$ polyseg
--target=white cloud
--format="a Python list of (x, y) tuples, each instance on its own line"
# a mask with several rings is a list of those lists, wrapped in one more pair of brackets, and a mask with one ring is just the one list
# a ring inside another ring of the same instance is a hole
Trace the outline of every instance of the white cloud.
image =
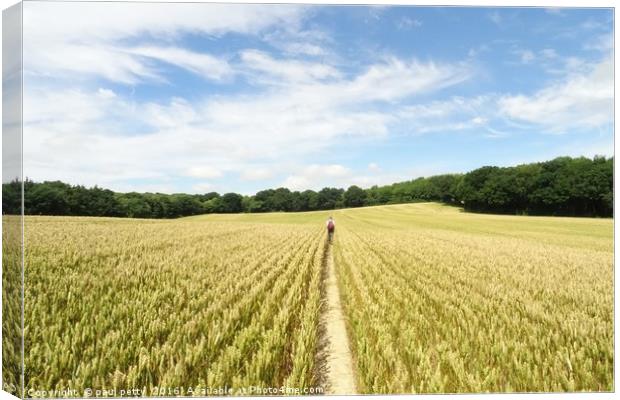
[(151, 46), (149, 47), (142, 47), (130, 48), (125, 50), (130, 54), (159, 60), (185, 69), (204, 77), (216, 80), (220, 80), (233, 74), (232, 67), (225, 60), (206, 54), (198, 53), (175, 47), (159, 47)]
[(213, 185), (209, 183), (205, 182), (201, 182), (203, 183), (199, 183), (192, 186), (192, 189), (197, 193), (201, 193), (208, 192), (213, 190)]
[(116, 95), (113, 91), (109, 89), (99, 88), (98, 91), (98, 95), (103, 98), (106, 99), (111, 99), (116, 97)]
[[(149, 4), (115, 3), (104, 7), (93, 3), (29, 4), (26, 21), (25, 63), (30, 79), (41, 79), (25, 93), (25, 129), (28, 133), (26, 158), (34, 160), (26, 174), (35, 179), (60, 179), (75, 183), (127, 189), (129, 180), (181, 179), (212, 180), (230, 174), (242, 180), (262, 180), (278, 177), (278, 166), (310, 159), (343, 138), (381, 138), (399, 118), (378, 105), (385, 103), (397, 108), (401, 102), (463, 82), (471, 76), (469, 65), (426, 62), (386, 57), (356, 73), (343, 73), (331, 63), (309, 61), (305, 58), (278, 58), (251, 48), (241, 53), (241, 64), (233, 64), (234, 55), (224, 58), (188, 50), (179, 46), (180, 35), (187, 33), (215, 36), (231, 32), (255, 34), (262, 38), (275, 26), (293, 41), (278, 44), (292, 54), (325, 54), (321, 45), (331, 41), (324, 32), (299, 28), (306, 8), (298, 6), (176, 4), (172, 6), (160, 3)], [(95, 90), (79, 89), (85, 80), (93, 78), (133, 85), (146, 81), (167, 82), (159, 63), (171, 64), (213, 80), (221, 80), (241, 72), (251, 83), (261, 83), (253, 94), (207, 96), (190, 101), (176, 96), (169, 100), (144, 102), (111, 90), (97, 79)], [(315, 171), (333, 179), (358, 179), (333, 166)], [(59, 86), (51, 87), (39, 84), (50, 76)], [(266, 165), (270, 167), (251, 169), (250, 165)]]
[[(259, 156), (274, 157), (280, 154), (280, 147), (294, 152), (293, 157), (300, 151), (309, 153), (316, 149), (329, 147), (332, 139), (345, 136), (372, 137), (385, 135), (388, 131), (388, 125), (394, 121), (393, 113), (373, 111), (372, 102), (384, 101), (396, 103), (404, 97), (413, 96), (458, 83), (467, 76), (458, 66), (412, 63), (406, 63), (399, 60), (372, 66), (356, 77), (349, 79), (338, 78), (325, 83), (317, 79), (312, 82), (299, 82), (298, 77), (292, 75), (287, 82), (285, 73), (276, 88), (256, 95), (211, 100), (202, 106), (200, 113), (208, 123), (211, 131), (228, 133), (228, 137), (247, 137), (247, 145), (243, 152), (246, 156)], [(263, 139), (259, 140), (252, 139), (258, 136)], [(289, 147), (290, 142), (296, 144)]]
[[(247, 50), (242, 53), (242, 58), (247, 68), (262, 72), (257, 79), (265, 83), (287, 86), (287, 92), (294, 91), (296, 96), (302, 96), (305, 104), (346, 103), (362, 103), (376, 101), (396, 102), (404, 97), (437, 91), (468, 79), (472, 75), (469, 66), (465, 64), (437, 64), (432, 62), (422, 63), (416, 60), (407, 61), (394, 57), (390, 57), (370, 66), (362, 73), (351, 79), (343, 79), (341, 73), (332, 66), (319, 63), (275, 59), (264, 53), (254, 50)], [(269, 76), (278, 80), (268, 79), (264, 76)]]
[[(566, 60), (569, 78), (531, 95), (500, 96), (495, 94), (470, 98), (453, 97), (445, 100), (408, 105), (424, 96), (471, 79), (474, 71), (467, 63), (439, 63), (376, 55), (374, 65), (338, 67), (330, 52), (332, 40), (326, 32), (301, 28), (306, 9), (301, 6), (281, 6), (214, 4), (115, 3), (104, 5), (89, 3), (27, 3), (25, 50), (28, 79), (68, 78), (61, 88), (29, 85), (25, 97), (25, 157), (29, 162), (26, 174), (35, 179), (57, 179), (127, 191), (156, 186), (132, 181), (162, 181), (161, 190), (175, 192), (177, 181), (184, 180), (197, 191), (213, 190), (223, 176), (249, 181), (279, 179), (292, 188), (359, 185), (364, 186), (398, 179), (372, 163), (358, 171), (339, 164), (320, 164), (315, 161), (342, 140), (380, 140), (392, 132), (416, 133), (474, 131), (500, 138), (505, 133), (492, 125), (500, 118), (539, 125), (551, 132), (571, 126), (592, 126), (610, 120), (613, 93), (609, 95), (611, 62), (600, 72), (582, 59)], [(111, 89), (98, 78), (134, 86), (144, 81), (167, 82), (161, 63), (172, 65), (217, 82), (234, 76), (246, 78), (253, 85), (252, 92), (210, 95), (190, 100), (178, 97), (145, 102)], [(183, 34), (202, 35), (204, 40), (230, 33), (252, 34), (283, 52), (278, 56), (254, 49), (224, 56), (196, 52), (180, 47)], [(522, 61), (555, 57), (552, 48), (535, 53), (529, 50), (520, 54)], [(489, 47), (481, 46), (470, 51), (472, 57)], [(502, 17), (496, 12), (489, 17), (500, 25)], [(410, 19), (409, 26), (420, 25)]]
[(149, 63), (143, 62), (133, 55), (123, 50), (107, 44), (98, 45), (76, 44), (49, 41), (41, 43), (29, 39), (25, 33), (24, 44), (24, 73), (31, 77), (46, 76), (60, 77), (69, 80), (88, 78), (102, 78), (115, 82), (126, 84), (135, 84), (141, 81), (164, 81), (164, 79)]
[(408, 30), (408, 29), (421, 27), (424, 24), (420, 20), (407, 17), (402, 17), (397, 23), (397, 27), (402, 30)]
[(479, 116), (472, 118), (471, 122), (476, 125), (482, 125), (486, 124), (488, 120), (485, 118)]
[(377, 172), (381, 170), (381, 169), (377, 163), (376, 163), (373, 162), (368, 164), (368, 170), (375, 172)]
[(68, 79), (101, 77), (108, 80), (125, 84), (134, 84), (144, 81), (165, 81), (153, 64), (155, 60), (173, 64), (212, 79), (220, 79), (230, 74), (229, 69), (224, 61), (216, 59), (211, 55), (194, 53), (171, 46), (163, 47), (149, 46), (139, 47), (122, 44), (124, 39), (135, 39), (142, 36), (154, 38), (164, 42), (172, 42), (184, 33), (207, 35), (220, 35), (230, 32), (257, 34), (272, 26), (279, 26), (294, 31), (304, 16), (306, 8), (302, 6), (269, 6), (246, 4), (154, 3), (105, 3), (87, 2), (55, 3), (35, 2), (24, 5), (24, 70), (32, 76), (51, 75)]
[(314, 57), (324, 57), (330, 55), (329, 46), (333, 44), (333, 40), (327, 32), (315, 28), (311, 29), (293, 29), (284, 25), (269, 32), (265, 33), (262, 37), (263, 40), (276, 48), (281, 50), (287, 54), (293, 56), (302, 55)]
[(282, 45), (283, 49), (290, 54), (299, 54), (311, 56), (321, 56), (326, 54), (325, 49), (319, 45), (315, 44), (308, 43), (292, 42), (287, 42)]
[(296, 173), (287, 177), (282, 185), (292, 190), (299, 190), (312, 189), (317, 190), (323, 187), (332, 186), (342, 186), (342, 182), (348, 182), (353, 175), (353, 170), (338, 164), (322, 165), (314, 164), (305, 167)]
[(567, 57), (559, 57), (555, 59), (556, 63), (545, 65), (545, 70), (549, 73), (555, 75), (563, 76), (567, 76), (577, 74), (585, 74), (589, 72), (592, 68), (592, 63), (583, 58), (572, 56)]
[[(24, 98), (24, 158), (29, 161), (23, 174), (37, 180), (60, 180), (88, 185), (99, 185), (125, 191), (131, 190), (127, 180), (165, 180), (175, 176), (185, 176), (191, 166), (204, 164), (207, 159), (215, 164), (218, 160), (214, 157), (203, 157), (218, 153), (218, 143), (207, 137), (202, 140), (198, 130), (191, 128), (191, 124), (169, 128), (164, 124), (154, 130), (150, 128), (145, 132), (137, 132), (134, 127), (152, 123), (148, 104), (131, 104), (119, 97), (101, 96), (99, 91), (89, 92), (78, 90), (49, 90), (37, 89), (27, 86)], [(188, 172), (200, 175), (217, 175), (216, 171), (195, 169)], [(211, 154), (203, 151), (205, 147), (213, 150)], [(174, 101), (167, 109), (175, 109)]]
[(613, 50), (614, 40), (612, 33), (607, 33), (598, 36), (593, 39), (589, 41), (584, 45), (584, 49), (598, 51), (604, 53), (608, 53)]
[(351, 171), (347, 168), (341, 165), (337, 164), (323, 165), (319, 165), (315, 164), (305, 168), (304, 173), (310, 175), (315, 175), (320, 174), (329, 177), (344, 177), (350, 175)]
[(46, 91), (33, 89), (24, 91), (24, 123), (29, 125), (36, 124), (49, 124), (56, 126), (76, 127), (86, 123), (96, 121), (104, 117), (109, 106), (114, 97), (110, 95), (110, 91), (103, 89), (99, 89), (94, 93), (89, 93), (76, 89), (72, 89), (61, 91), (56, 91), (52, 90)]
[(571, 72), (576, 72), (583, 69), (585, 66), (585, 68), (589, 68), (589, 66), (585, 60), (581, 58), (575, 57), (567, 57), (565, 60), (566, 71), (570, 73)]
[[(614, 156), (614, 146), (613, 137), (599, 138), (594, 137), (590, 143), (585, 144), (581, 142), (572, 142), (567, 143), (558, 149), (554, 149), (557, 155), (566, 155), (574, 157), (579, 157), (583, 156), (591, 158), (595, 156), (602, 156), (610, 157)], [(547, 158), (553, 158), (551, 156)]]
[(570, 70), (564, 73), (564, 79), (551, 84), (529, 95), (521, 94), (512, 95), (490, 94), (471, 98), (455, 97), (449, 99), (402, 107), (396, 114), (402, 129), (411, 134), (425, 134), (435, 132), (450, 132), (469, 131), (495, 138), (502, 138), (532, 129), (545, 133), (560, 133), (573, 129), (602, 127), (613, 122), (613, 62), (608, 59), (598, 64), (587, 63), (582, 60)]
[(501, 24), (503, 21), (503, 19), (499, 12), (495, 11), (491, 13), (488, 16), (491, 21), (497, 25), (501, 25)]
[(187, 170), (186, 175), (197, 178), (203, 178), (208, 179), (221, 177), (223, 174), (221, 170), (212, 166), (195, 166), (197, 167), (192, 167)]
[(173, 97), (168, 104), (161, 104), (150, 102), (138, 106), (140, 114), (133, 114), (129, 118), (138, 118), (145, 124), (158, 129), (182, 129), (194, 123), (199, 121), (200, 117), (192, 104), (182, 98)]
[(533, 51), (526, 49), (519, 49), (512, 52), (520, 57), (520, 62), (524, 64), (528, 64), (532, 62), (536, 57)]
[(293, 172), (283, 181), (282, 186), (294, 190), (304, 190), (308, 189), (317, 190), (327, 187), (347, 188), (352, 185), (356, 185), (365, 188), (375, 185), (383, 185), (411, 178), (410, 171), (402, 171), (398, 174), (382, 172), (376, 163), (371, 163), (368, 169), (357, 170), (338, 164), (313, 164), (293, 169)]
[(24, 67), (25, 71), (32, 76), (53, 74), (68, 79), (76, 76), (92, 78), (102, 77), (110, 81), (126, 84), (135, 84), (142, 81), (157, 81), (162, 82), (166, 80), (152, 61), (160, 61), (180, 67), (208, 79), (221, 80), (233, 74), (232, 68), (226, 61), (207, 54), (193, 52), (174, 47), (158, 47), (154, 46), (136, 47), (124, 47), (108, 44), (71, 44), (59, 42), (43, 44), (44, 48), (32, 47), (32, 51), (25, 52)]
[[(375, 102), (388, 102), (399, 110), (399, 100), (460, 82), (466, 75), (459, 65), (439, 65), (390, 59), (382, 63), (371, 66), (358, 75), (346, 79), (341, 76), (330, 81), (298, 82), (295, 77), (275, 89), (271, 87), (252, 96), (218, 97), (190, 103), (182, 98), (172, 98), (168, 103), (136, 102), (102, 87), (92, 92), (71, 89), (59, 90), (30, 86), (25, 95), (26, 159), (38, 161), (29, 164), (26, 175), (37, 180), (60, 179), (73, 183), (92, 185), (97, 184), (119, 190), (128, 190), (128, 180), (158, 180), (185, 177), (208, 180), (222, 177), (224, 172), (236, 174), (243, 180), (261, 180), (277, 177), (279, 171), (288, 171), (285, 164), (310, 159), (343, 138), (377, 138), (387, 134), (391, 126), (403, 117), (396, 112), (374, 110)], [(344, 166), (315, 164), (291, 175), (287, 182), (292, 188), (313, 184), (315, 177), (322, 177), (339, 185), (376, 183), (379, 178), (363, 174), (353, 174)]]
[(596, 127), (611, 123), (613, 119), (613, 62), (610, 58), (596, 65), (591, 65), (588, 73), (570, 75), (565, 81), (553, 84), (529, 96), (525, 95), (506, 96), (500, 99), (499, 104), (501, 112), (511, 118), (541, 125), (551, 132), (562, 132), (575, 127), (587, 128)]
[(393, 101), (412, 95), (435, 91), (454, 85), (468, 79), (472, 73), (466, 65), (458, 65), (427, 63), (421, 63), (415, 60), (408, 62), (395, 58), (389, 58), (386, 62), (371, 66), (366, 72), (351, 82), (342, 85), (341, 96), (345, 96), (351, 99)]
[(449, 99), (440, 101), (435, 101), (423, 104), (417, 104), (401, 108), (398, 112), (398, 116), (401, 123), (408, 133), (413, 134), (425, 134), (435, 132), (453, 132), (470, 130), (474, 130), (486, 125), (488, 121), (495, 117), (496, 112), (495, 107), (495, 96), (491, 95), (470, 98), (458, 97), (453, 97)]
[(488, 126), (486, 128), (486, 132), (484, 135), (485, 137), (493, 139), (499, 139), (504, 138), (510, 136), (510, 133), (503, 131), (498, 130)]
[(580, 27), (585, 30), (605, 30), (609, 29), (609, 21), (593, 18), (588, 18), (588, 19), (581, 23)]
[(334, 67), (325, 64), (309, 62), (304, 62), (296, 60), (276, 60), (265, 53), (257, 50), (246, 50), (241, 53), (241, 58), (246, 67), (252, 70), (262, 72), (257, 78), (261, 81), (265, 81), (265, 76), (269, 76), (277, 80), (267, 80), (272, 84), (280, 82), (288, 83), (293, 82), (311, 82), (331, 78), (337, 78), (341, 75)]
[(311, 177), (302, 176), (298, 175), (292, 175), (287, 178), (282, 185), (284, 187), (294, 191), (297, 190), (308, 190), (306, 189), (318, 190), (321, 185), (315, 183)]
[(548, 48), (544, 49), (539, 52), (542, 57), (549, 59), (553, 59), (557, 57), (558, 56), (556, 51), (553, 49)]
[[(426, 79), (437, 79), (436, 83), (407, 83), (408, 72), (400, 75), (404, 81), (399, 87), (386, 70), (405, 71), (407, 66), (423, 71), (459, 71), (459, 66), (423, 64), (398, 60), (369, 67), (358, 75), (347, 79), (341, 77), (330, 82), (301, 83), (294, 80), (283, 86), (250, 96), (220, 97), (191, 103), (181, 98), (174, 98), (166, 103), (142, 103), (130, 101), (104, 87), (93, 91), (29, 89), (25, 95), (25, 158), (32, 161), (25, 173), (36, 180), (61, 179), (73, 183), (102, 186), (124, 191), (147, 187), (143, 184), (131, 185), (130, 180), (176, 181), (176, 177), (188, 177), (199, 180), (198, 185), (227, 174), (236, 174), (241, 180), (256, 181), (281, 177), (282, 171), (291, 171), (281, 182), (291, 189), (319, 189), (326, 186), (344, 187), (353, 184), (365, 187), (397, 180), (401, 177), (382, 172), (377, 165), (370, 164), (359, 172), (338, 164), (312, 163), (305, 167), (290, 167), (311, 160), (343, 138), (380, 138), (396, 127), (414, 133), (473, 131), (495, 138), (505, 137), (506, 132), (494, 124), (500, 118), (540, 125), (543, 131), (555, 132), (570, 126), (592, 126), (611, 121), (613, 68), (610, 60), (592, 68), (588, 74), (573, 73), (564, 81), (530, 95), (504, 96), (490, 95), (471, 98), (453, 97), (447, 100), (410, 105), (399, 104), (400, 99), (419, 94), (418, 88), (432, 89), (459, 80), (449, 73), (427, 74)], [(389, 112), (372, 106), (379, 101), (390, 103)], [(168, 182), (165, 188), (168, 192), (183, 191)], [(148, 126), (138, 133), (133, 126)], [(422, 79), (412, 73), (410, 79)]]
[(264, 167), (253, 167), (255, 168), (246, 169), (240, 173), (240, 177), (242, 180), (249, 181), (256, 181), (265, 180), (274, 177), (274, 172), (272, 169)]
[[(25, 158), (38, 161), (30, 163), (26, 175), (36, 180), (60, 179), (73, 183), (102, 186), (126, 190), (128, 180), (159, 180), (185, 176), (196, 179), (212, 179), (224, 173), (238, 173), (240, 179), (257, 180), (283, 170), (275, 166), (306, 159), (332, 146), (335, 141), (345, 137), (376, 138), (387, 134), (390, 124), (397, 122), (397, 117), (391, 112), (374, 110), (374, 102), (398, 103), (400, 99), (460, 82), (463, 75), (459, 66), (428, 64), (392, 60), (369, 67), (358, 75), (347, 79), (340, 77), (331, 81), (299, 82), (294, 79), (276, 89), (269, 87), (255, 95), (208, 98), (191, 103), (181, 98), (173, 98), (167, 103), (137, 102), (101, 88), (92, 92), (74, 89), (60, 90), (29, 86), (25, 94)], [(345, 179), (343, 170), (333, 167), (314, 171), (332, 178)], [(248, 172), (248, 166), (258, 164), (271, 165), (271, 171)], [(302, 175), (298, 180), (297, 187), (304, 183)], [(393, 77), (400, 73), (400, 80)]]
[(490, 49), (489, 45), (483, 44), (478, 46), (470, 48), (468, 51), (468, 57), (472, 58), (475, 57), (484, 52), (488, 52)]
[(229, 32), (248, 34), (256, 34), (271, 26), (286, 27), (293, 30), (298, 26), (306, 11), (306, 7), (298, 5), (276, 5), (267, 7), (257, 4), (193, 3), (119, 3), (105, 4), (88, 2), (76, 3), (40, 3), (25, 3), (24, 21), (25, 31), (31, 39), (41, 40), (45, 38), (62, 39), (69, 42), (80, 41), (96, 42), (132, 38), (143, 33), (162, 40), (176, 39), (181, 33), (192, 33), (212, 35), (222, 35)]
[(314, 164), (305, 167), (288, 176), (285, 180), (282, 185), (292, 190), (302, 190), (309, 189), (318, 190), (324, 187), (332, 186), (341, 187), (343, 182), (349, 182), (353, 175), (353, 170), (338, 164), (332, 164), (326, 165)]

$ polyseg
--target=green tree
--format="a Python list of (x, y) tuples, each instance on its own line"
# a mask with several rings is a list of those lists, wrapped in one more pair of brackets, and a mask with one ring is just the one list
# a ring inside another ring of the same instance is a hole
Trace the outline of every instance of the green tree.
[(311, 211), (318, 210), (319, 206), (319, 198), (318, 193), (312, 190), (306, 190), (300, 193), (300, 198), (302, 205), (302, 211)]
[(3, 214), (14, 215), (21, 215), (22, 190), (22, 186), (21, 182), (17, 180), (14, 180), (9, 183), (3, 184), (2, 189), (2, 210)]
[(343, 196), (344, 204), (345, 207), (360, 207), (364, 205), (366, 200), (367, 194), (363, 189), (355, 185), (351, 185), (346, 191)]
[(225, 193), (220, 199), (220, 203), (217, 212), (222, 213), (240, 213), (243, 209), (242, 205), (243, 197), (236, 193)]
[(333, 209), (337, 208), (339, 204), (342, 204), (342, 198), (344, 191), (343, 189), (331, 188), (322, 188), (318, 193), (318, 209), (324, 210)]

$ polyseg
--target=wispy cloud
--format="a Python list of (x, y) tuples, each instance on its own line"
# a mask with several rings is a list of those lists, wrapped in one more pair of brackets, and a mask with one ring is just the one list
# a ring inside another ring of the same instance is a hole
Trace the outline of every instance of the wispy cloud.
[(406, 133), (417, 135), (438, 132), (482, 131), (486, 132), (489, 122), (497, 117), (495, 105), (497, 99), (495, 95), (486, 95), (468, 98), (464, 97), (454, 97), (449, 99), (427, 103), (407, 106), (400, 109), (398, 115)]
[(486, 44), (481, 44), (481, 45), (473, 47), (471, 47), (468, 51), (468, 57), (473, 58), (483, 53), (487, 52), (491, 50), (490, 46)]
[(403, 17), (398, 20), (397, 25), (398, 29), (403, 30), (408, 30), (414, 28), (418, 28), (422, 26), (423, 24), (421, 20), (416, 18), (404, 17)]
[(339, 164), (312, 164), (299, 167), (282, 182), (281, 186), (294, 190), (302, 190), (309, 189), (318, 190), (325, 187), (332, 187), (347, 188), (348, 186), (355, 185), (366, 188), (371, 186), (392, 183), (399, 180), (404, 180), (409, 175), (404, 171), (398, 174), (384, 172), (375, 164), (371, 164), (368, 169), (364, 170), (353, 169)]
[(614, 39), (612, 33), (605, 33), (607, 34), (602, 34), (590, 40), (584, 45), (584, 49), (588, 50), (592, 50), (604, 53), (610, 53), (613, 49), (614, 43)]
[(159, 40), (175, 40), (185, 33), (195, 33), (214, 36), (220, 36), (232, 32), (248, 34), (257, 34), (272, 26), (285, 27), (290, 30), (296, 30), (307, 11), (307, 7), (296, 5), (278, 5), (266, 7), (259, 4), (238, 4), (212, 3), (207, 7), (198, 3), (151, 3), (145, 13), (144, 4), (136, 3), (122, 3), (106, 4), (85, 2), (81, 3), (51, 3), (39, 2), (26, 5), (27, 9), (24, 15), (25, 32), (33, 39), (42, 40), (46, 37), (69, 42), (79, 41), (90, 42), (103, 42), (136, 37), (143, 35)]
[(323, 57), (331, 54), (330, 46), (334, 44), (330, 35), (326, 31), (317, 29), (303, 29), (295, 25), (292, 30), (290, 26), (278, 27), (262, 35), (262, 39), (266, 42), (290, 56), (296, 56), (298, 55), (316, 57)]
[(263, 166), (255, 166), (250, 165), (240, 172), (240, 179), (246, 181), (260, 181), (272, 178), (276, 173), (272, 168)]
[[(480, 46), (479, 37), (452, 38), (449, 28), (439, 33), (412, 11), (392, 18), (389, 7), (370, 8), (349, 19), (337, 8), (331, 15), (311, 6), (151, 3), (147, 14), (139, 3), (51, 3), (27, 3), (24, 65), (27, 70), (24, 114), (26, 174), (36, 179), (62, 179), (73, 183), (96, 184), (118, 190), (205, 191), (247, 190), (282, 185), (296, 189), (387, 183), (411, 176), (404, 160), (397, 174), (391, 171), (389, 156), (369, 152), (370, 145), (425, 142), (423, 135), (499, 144), (517, 135), (601, 130), (613, 120), (613, 36), (594, 23), (570, 26), (585, 34), (572, 47), (542, 35), (540, 41), (529, 41), (518, 35), (525, 20), (506, 9), (479, 9), (479, 24), (492, 36), (501, 26), (501, 35)], [(343, 32), (354, 25), (359, 30), (376, 29), (376, 35), (350, 37)], [(393, 34), (416, 36), (421, 44), (413, 46), (393, 41)], [(429, 35), (439, 35), (444, 44), (438, 47)], [(477, 57), (492, 48), (494, 57)], [(512, 77), (516, 63), (523, 76)], [(332, 156), (334, 147), (348, 151)], [(564, 21), (547, 15), (549, 21)], [(395, 28), (412, 30), (398, 33)]]
[[(356, 137), (382, 137), (388, 133), (391, 124), (398, 122), (393, 112), (383, 109), (380, 104), (396, 105), (404, 99), (419, 96), (458, 84), (471, 76), (469, 69), (462, 64), (442, 64), (390, 58), (368, 67), (355, 76), (346, 77), (333, 67), (291, 59), (276, 59), (257, 51), (245, 51), (242, 59), (258, 77), (273, 76), (279, 83), (266, 84), (263, 90), (251, 95), (207, 97), (191, 103), (185, 99), (176, 97), (167, 102), (131, 102), (105, 88), (98, 88), (94, 93), (81, 90), (50, 91), (41, 89), (26, 93), (29, 102), (25, 116), (25, 126), (29, 133), (28, 157), (43, 160), (27, 172), (41, 180), (59, 176), (85, 184), (106, 184), (111, 188), (118, 182), (129, 179), (153, 179), (166, 176), (213, 180), (235, 175), (244, 180), (264, 179), (273, 176), (273, 169), (305, 158), (331, 146), (338, 139)], [(272, 166), (270, 170), (248, 171), (248, 165), (262, 162)], [(63, 112), (67, 106), (72, 108), (72, 113)], [(80, 155), (72, 154), (77, 145)], [(122, 126), (116, 125), (115, 121), (123, 121)]]
[(499, 26), (502, 24), (503, 20), (503, 18), (498, 11), (495, 11), (488, 14), (488, 18), (495, 24)]
[(500, 110), (509, 117), (518, 120), (534, 123), (543, 127), (550, 132), (562, 133), (577, 127), (586, 128), (594, 128), (613, 122), (613, 62), (610, 58), (598, 64), (589, 66), (589, 73), (571, 75), (566, 80), (553, 84), (530, 95), (523, 95), (505, 96), (499, 102)]
[(588, 19), (582, 22), (580, 26), (582, 29), (587, 30), (591, 30), (608, 31), (609, 29), (609, 21), (603, 20), (602, 19), (588, 18)]
[(340, 72), (335, 68), (327, 64), (289, 59), (275, 59), (262, 51), (254, 50), (246, 50), (241, 53), (241, 59), (247, 69), (260, 72), (260, 74), (250, 74), (252, 79), (256, 79), (260, 82), (273, 84), (277, 85), (279, 83), (285, 84), (307, 82), (313, 82), (327, 79), (340, 77)]
[(211, 183), (205, 182), (200, 182), (202, 183), (195, 184), (191, 187), (195, 193), (203, 193), (207, 192), (212, 191), (214, 187)]
[(549, 59), (554, 59), (558, 57), (558, 55), (555, 49), (547, 48), (543, 49), (539, 52), (539, 53), (542, 58)]
[(199, 53), (176, 47), (143, 46), (143, 47), (130, 48), (123, 50), (129, 54), (158, 60), (182, 68), (206, 78), (216, 80), (221, 80), (232, 75), (233, 70), (229, 63), (221, 57), (215, 57), (211, 55), (203, 53)]
[(513, 53), (517, 55), (519, 58), (521, 63), (524, 64), (528, 64), (533, 62), (536, 58), (536, 56), (533, 51), (532, 51), (528, 49), (517, 49), (519, 50), (514, 50)]
[(197, 166), (191, 167), (187, 170), (186, 175), (198, 178), (209, 179), (218, 178), (223, 175), (222, 171), (215, 167), (206, 165), (208, 166)]
[(381, 171), (381, 170), (380, 166), (376, 163), (374, 162), (372, 162), (368, 164), (368, 170), (375, 172)]
[(178, 66), (212, 79), (221, 79), (231, 73), (226, 61), (209, 54), (195, 52), (169, 45), (165, 46), (146, 44), (139, 46), (124, 44), (129, 40), (134, 41), (138, 38), (147, 38), (147, 43), (154, 41), (171, 43), (187, 32), (207, 36), (219, 36), (231, 32), (250, 34), (257, 34), (272, 26), (286, 27), (289, 31), (295, 31), (303, 18), (306, 8), (302, 6), (269, 6), (242, 4), (210, 4), (208, 8), (201, 4), (183, 3), (155, 3), (149, 5), (149, 12), (144, 12), (142, 3), (51, 3), (38, 2), (26, 4), (24, 15), (24, 70), (33, 76), (50, 75), (75, 80), (77, 74), (92, 78), (101, 77), (110, 81), (126, 84), (136, 84), (142, 81), (165, 81), (166, 79), (157, 69), (154, 60)]

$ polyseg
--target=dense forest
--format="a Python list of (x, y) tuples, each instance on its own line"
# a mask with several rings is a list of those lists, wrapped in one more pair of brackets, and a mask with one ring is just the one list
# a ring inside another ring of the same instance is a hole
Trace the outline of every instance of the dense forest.
[[(275, 211), (307, 211), (426, 201), (436, 201), (461, 206), (467, 211), (511, 214), (609, 217), (613, 215), (613, 157), (577, 158), (561, 157), (550, 161), (509, 167), (486, 166), (464, 174), (446, 174), (364, 189), (354, 185), (347, 189), (325, 188), (319, 191), (291, 191), (285, 188), (263, 190), (250, 197), (234, 193), (219, 194), (214, 192), (203, 194), (119, 193), (97, 187), (73, 186), (59, 181), (38, 183), (28, 180), (24, 181), (24, 199), (25, 213), (33, 215), (59, 215), (152, 218), (173, 218), (208, 213), (266, 212)], [(3, 184), (3, 214), (18, 214), (21, 200), (20, 183)]]

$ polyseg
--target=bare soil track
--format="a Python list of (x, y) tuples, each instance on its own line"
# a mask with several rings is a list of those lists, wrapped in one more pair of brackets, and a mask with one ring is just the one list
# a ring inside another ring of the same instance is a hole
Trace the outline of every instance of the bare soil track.
[(337, 280), (330, 243), (325, 259), (324, 290), (324, 306), (321, 323), (323, 327), (323, 355), (324, 369), (323, 367), (326, 394), (356, 394), (355, 376), (343, 310), (341, 305)]

